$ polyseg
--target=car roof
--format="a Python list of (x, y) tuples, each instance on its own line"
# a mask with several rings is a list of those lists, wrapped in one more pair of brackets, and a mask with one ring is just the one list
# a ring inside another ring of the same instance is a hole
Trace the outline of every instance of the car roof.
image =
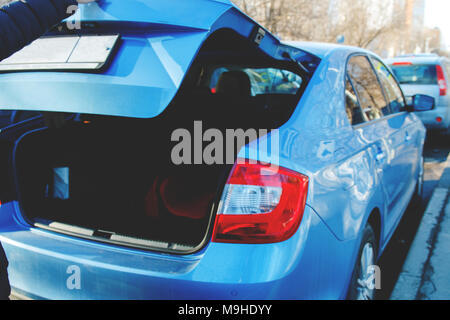
[(338, 51), (346, 51), (358, 53), (363, 53), (377, 56), (374, 53), (362, 48), (352, 46), (330, 43), (315, 42), (295, 41), (283, 41), (282, 43), (308, 52), (317, 56), (322, 59), (323, 59), (327, 56), (333, 52)]

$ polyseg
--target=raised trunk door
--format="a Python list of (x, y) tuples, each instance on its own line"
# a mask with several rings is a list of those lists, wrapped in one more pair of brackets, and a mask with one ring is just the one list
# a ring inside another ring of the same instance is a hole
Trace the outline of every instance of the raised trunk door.
[[(219, 18), (233, 6), (229, 1), (197, 0), (190, 1), (180, 0), (154, 1), (146, 0), (129, 0), (125, 1), (99, 1), (80, 5), (80, 9), (75, 16), (63, 23), (64, 27), (76, 27), (79, 21), (80, 30), (68, 30), (59, 34), (55, 31), (20, 51), (0, 64), (0, 109), (9, 110), (51, 111), (145, 118), (155, 117), (163, 111), (175, 96), (186, 73), (204, 41)], [(90, 30), (89, 26), (101, 26)], [(241, 19), (246, 19), (243, 14)]]

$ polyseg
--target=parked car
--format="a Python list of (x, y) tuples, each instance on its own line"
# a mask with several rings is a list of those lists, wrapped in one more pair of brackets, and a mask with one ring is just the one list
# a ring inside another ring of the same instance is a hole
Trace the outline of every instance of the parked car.
[[(426, 128), (412, 111), (431, 109), (435, 99), (417, 94), (409, 109), (397, 81), (379, 57), (366, 50), (344, 46), (308, 43), (283, 43), (236, 8), (230, 1), (195, 0), (139, 1), (105, 1), (81, 6), (77, 18), (83, 27), (76, 33), (61, 27), (0, 66), (0, 104), (5, 111), (34, 112), (1, 129), (0, 239), (8, 256), (11, 287), (16, 295), (39, 299), (368, 299), (376, 295), (370, 279), (374, 268), (412, 198), (420, 196), (423, 179), (423, 146)], [(264, 135), (248, 136), (228, 161), (220, 161), (220, 146), (211, 155), (218, 162), (195, 158), (205, 154), (221, 133), (228, 134), (230, 129), (267, 131)], [(60, 129), (45, 126), (43, 116), (64, 117), (66, 124)], [(191, 132), (192, 145), (177, 138)], [(260, 152), (260, 145), (270, 144), (270, 153)], [(265, 83), (273, 83), (268, 92), (262, 89)], [(174, 163), (174, 154), (187, 161)], [(183, 152), (176, 152), (184, 142), (188, 144)], [(47, 54), (59, 46), (58, 54)]]
[(406, 55), (387, 60), (399, 82), (407, 98), (419, 94), (424, 94), (434, 97), (436, 102), (435, 108), (426, 112), (421, 112), (417, 114), (427, 128), (432, 130), (443, 131), (447, 131), (450, 126), (450, 94), (448, 89), (450, 82), (450, 59), (432, 54), (420, 54), (418, 55)]

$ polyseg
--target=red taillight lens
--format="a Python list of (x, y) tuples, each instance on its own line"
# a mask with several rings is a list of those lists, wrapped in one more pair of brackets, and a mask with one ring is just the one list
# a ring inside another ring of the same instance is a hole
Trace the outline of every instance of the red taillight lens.
[(216, 242), (237, 243), (271, 243), (284, 241), (291, 237), (297, 230), (300, 224), (305, 207), (308, 187), (308, 177), (293, 171), (284, 168), (261, 164), (243, 163), (239, 161), (234, 167), (226, 184), (218, 210), (213, 235), (212, 241)]
[(445, 96), (447, 93), (447, 85), (443, 70), (441, 66), (440, 65), (436, 65), (436, 67), (438, 83), (440, 91), (440, 96)]

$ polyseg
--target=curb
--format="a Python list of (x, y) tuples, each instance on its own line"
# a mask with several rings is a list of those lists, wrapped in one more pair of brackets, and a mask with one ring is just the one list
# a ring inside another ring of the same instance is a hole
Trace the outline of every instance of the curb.
[(449, 197), (450, 161), (450, 154), (446, 161), (444, 170), (439, 183), (433, 193), (429, 203), (426, 209), (418, 230), (409, 251), (401, 272), (391, 295), (390, 300), (414, 300), (422, 298), (422, 290), (425, 280), (427, 268), (435, 246), (436, 239), (440, 230), (440, 224), (445, 214), (445, 206)]

